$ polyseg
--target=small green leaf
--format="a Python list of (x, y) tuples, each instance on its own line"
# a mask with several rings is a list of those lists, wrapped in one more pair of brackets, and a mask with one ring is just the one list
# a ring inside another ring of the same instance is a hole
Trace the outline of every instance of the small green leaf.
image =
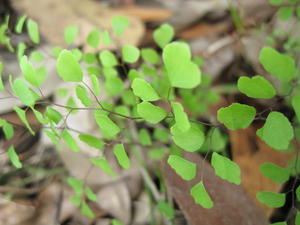
[(18, 60), (20, 60), (22, 56), (23, 56), (26, 49), (26, 45), (22, 42), (20, 42), (19, 44), (18, 42), (17, 51), (17, 56)]
[(82, 81), (82, 70), (80, 66), (80, 65), (71, 52), (67, 50), (64, 50), (60, 52), (58, 59), (56, 63), (56, 69), (59, 76), (65, 81), (78, 82)]
[(80, 209), (82, 214), (83, 214), (89, 218), (91, 218), (91, 219), (95, 218), (95, 215), (94, 214), (86, 202), (83, 202), (81, 205), (81, 209)]
[(293, 139), (294, 135), (293, 128), (291, 124), (287, 118), (281, 113), (277, 112), (271, 112), (268, 116), (265, 123), (263, 127), (258, 130), (257, 131), (257, 135), (267, 144), (271, 147), (277, 150), (286, 150), (289, 146), (291, 140)]
[(29, 130), (32, 135), (35, 135), (35, 133), (32, 129), (28, 121), (27, 122), (26, 114), (25, 110), (23, 110), (20, 108), (16, 106), (13, 108), (14, 110), (17, 114), (20, 119), (24, 124), (28, 130)]
[(49, 118), (52, 121), (57, 124), (60, 122), (63, 117), (60, 112), (59, 112), (53, 108), (49, 106), (48, 105), (45, 112), (45, 116)]
[(90, 146), (100, 150), (103, 149), (103, 148), (105, 144), (102, 140), (94, 136), (87, 134), (81, 134), (78, 136), (81, 141), (89, 145)]
[(177, 126), (172, 126), (171, 129), (172, 138), (175, 144), (185, 150), (191, 152), (197, 151), (202, 145), (204, 142), (205, 138), (204, 134), (201, 130), (194, 126), (192, 126), (186, 131), (182, 132)]
[(113, 149), (115, 157), (117, 158), (118, 162), (119, 163), (121, 167), (126, 169), (130, 167), (130, 161), (126, 152), (123, 144), (118, 144), (116, 145), (115, 145)]
[(81, 205), (82, 197), (80, 196), (75, 195), (77, 196), (70, 196), (69, 199), (72, 203), (78, 207)]
[(281, 20), (285, 20), (285, 21), (290, 19), (292, 17), (294, 12), (294, 8), (292, 7), (281, 7), (278, 12), (278, 15)]
[(88, 64), (93, 64), (97, 62), (97, 58), (95, 54), (88, 52), (86, 53), (84, 53), (82, 57), (84, 62)]
[(156, 101), (160, 99), (160, 98), (157, 93), (149, 83), (143, 79), (139, 78), (135, 78), (132, 83), (131, 88), (133, 89), (133, 93), (144, 101)]
[(300, 121), (300, 96), (293, 96), (292, 101), (292, 106), (296, 114), (298, 121)]
[(168, 77), (173, 87), (186, 88), (193, 88), (197, 86), (201, 83), (201, 74), (200, 70), (196, 64), (191, 61), (191, 54), (189, 46), (187, 44), (179, 42), (172, 42), (174, 43), (167, 44), (163, 50), (163, 60), (166, 67)]
[(278, 183), (284, 183), (289, 180), (290, 174), (289, 170), (285, 168), (280, 167), (275, 164), (268, 162), (261, 164), (260, 169), (261, 173), (266, 177), (272, 180), (273, 182)]
[(103, 42), (105, 45), (109, 45), (112, 44), (112, 43), (109, 32), (106, 30), (103, 32)]
[(151, 123), (157, 123), (164, 119), (167, 115), (167, 112), (162, 109), (159, 107), (152, 104), (148, 102), (142, 102), (137, 105), (137, 111), (140, 116), (148, 122)]
[(279, 208), (283, 206), (285, 204), (286, 198), (285, 194), (281, 193), (282, 194), (270, 192), (258, 192), (256, 196), (256, 197), (259, 201), (260, 202), (271, 208)]
[(206, 190), (204, 185), (202, 180), (201, 182), (200, 182), (192, 187), (190, 191), (190, 192), (196, 203), (200, 205), (204, 208), (208, 209), (213, 207), (214, 204)]
[(102, 114), (101, 112), (95, 111), (94, 112), (94, 117), (102, 133), (109, 138), (113, 138), (121, 131), (119, 127), (106, 115)]
[(142, 128), (144, 129), (139, 130), (138, 134), (139, 138), (139, 143), (140, 141), (141, 145), (146, 146), (150, 146), (152, 143), (151, 137), (149, 133), (146, 129)]
[(91, 47), (96, 48), (97, 48), (100, 42), (100, 36), (101, 34), (99, 30), (98, 29), (94, 29), (90, 31), (87, 38), (87, 42)]
[(238, 83), (238, 88), (240, 92), (252, 98), (261, 98), (266, 99), (274, 97), (276, 95), (276, 91), (271, 83), (263, 77), (261, 76), (255, 76), (251, 78), (244, 76), (243, 76), (239, 78)]
[(43, 117), (45, 116), (40, 112), (32, 107), (31, 108), (34, 113), (37, 120), (42, 124), (48, 124), (49, 122), (49, 120)]
[(297, 71), (295, 62), (293, 58), (287, 55), (279, 53), (279, 52), (274, 49), (270, 47), (264, 47), (260, 52), (259, 56), (259, 60), (260, 62), (263, 66), (266, 71), (280, 80), (286, 82), (290, 81), (296, 74)]
[(0, 127), (4, 128), (3, 129), (3, 130), (5, 137), (7, 140), (12, 138), (14, 135), (14, 131), (13, 126), (9, 123), (2, 119), (0, 119)]
[(125, 225), (119, 221), (115, 219), (112, 220), (112, 225)]
[(51, 49), (51, 55), (56, 58), (58, 58), (60, 53), (63, 51), (63, 48), (62, 48), (58, 46), (54, 47)]
[(108, 162), (104, 157), (99, 157), (101, 158), (92, 158), (91, 161), (92, 163), (100, 168), (105, 172), (114, 177), (115, 176), (116, 176), (115, 172), (113, 171)]
[(123, 45), (122, 52), (122, 58), (124, 62), (131, 63), (135, 63), (138, 59), (140, 55), (140, 52), (138, 48), (134, 46), (130, 45), (125, 45), (124, 47)]
[(118, 77), (109, 77), (105, 82), (105, 86), (107, 93), (111, 96), (116, 96), (121, 95), (125, 87), (123, 81)]
[(81, 85), (77, 85), (76, 88), (76, 94), (78, 99), (80, 100), (83, 105), (87, 107), (93, 104), (88, 95), (88, 93), (85, 87)]
[(10, 146), (7, 152), (9, 158), (11, 162), (15, 167), (19, 169), (20, 168), (22, 168), (22, 164), (19, 159), (18, 155), (17, 155), (15, 150), (13, 146)]
[(89, 200), (95, 202), (97, 201), (97, 195), (90, 189), (92, 188), (86, 187), (85, 192), (86, 195)]
[(68, 185), (71, 187), (72, 187), (73, 191), (77, 194), (75, 195), (81, 195), (83, 191), (83, 185), (82, 181), (78, 179), (73, 177), (69, 177), (67, 180)]
[(92, 84), (92, 90), (97, 97), (100, 93), (100, 86), (99, 81), (96, 75), (95, 74), (91, 74), (90, 77)]
[(269, 3), (274, 6), (279, 6), (284, 3), (282, 2), (285, 0), (269, 0)]
[(27, 106), (31, 106), (34, 105), (35, 101), (35, 96), (34, 98), (33, 94), (29, 88), (27, 84), (24, 80), (20, 78), (16, 78), (13, 83), (12, 90), (13, 88), (13, 91), (19, 98), (22, 103)]
[(17, 23), (15, 27), (15, 32), (19, 34), (22, 33), (23, 28), (25, 21), (27, 17), (26, 15), (23, 15), (19, 17)]
[(30, 57), (33, 61), (37, 62), (41, 62), (45, 60), (43, 59), (45, 59), (43, 55), (40, 51), (36, 50), (37, 51), (32, 51), (30, 55)]
[(64, 30), (64, 39), (66, 44), (69, 45), (73, 44), (73, 43), (77, 37), (78, 36), (79, 28), (78, 26), (72, 25), (67, 27)]
[(156, 206), (160, 213), (164, 215), (168, 218), (170, 219), (174, 219), (175, 214), (175, 210), (174, 209), (168, 202), (161, 200), (159, 200), (157, 204), (157, 206)]
[(4, 86), (2, 78), (3, 65), (1, 61), (0, 63), (0, 91), (3, 91), (5, 89)]
[(226, 157), (222, 156), (219, 154), (215, 152), (213, 152), (211, 163), (213, 168), (214, 168), (216, 175), (229, 182), (239, 185), (241, 182), (240, 174), (241, 172), (239, 166), (235, 163)]
[(278, 222), (270, 224), (271, 225), (287, 225), (287, 223), (285, 222)]
[(118, 63), (118, 62), (114, 54), (108, 50), (104, 50), (100, 52), (99, 57), (99, 58), (101, 62), (104, 67), (113, 67), (119, 64)]
[(27, 22), (27, 28), (29, 36), (32, 42), (36, 44), (39, 44), (40, 40), (38, 24), (33, 20), (32, 19), (28, 19)]
[(255, 117), (256, 113), (256, 111), (254, 107), (242, 104), (236, 103), (234, 103), (227, 107), (223, 107), (217, 111), (217, 118), (219, 122), (223, 123), (227, 128), (231, 130), (244, 129), (248, 127), (253, 121)]
[(154, 49), (150, 48), (146, 48), (141, 50), (141, 54), (144, 61), (149, 63), (152, 64), (159, 64), (160, 62), (160, 58), (158, 54)]
[(196, 176), (196, 164), (189, 161), (177, 155), (170, 155), (167, 162), (170, 166), (182, 179), (187, 180), (191, 180), (195, 178)]
[(114, 33), (118, 36), (120, 36), (128, 26), (129, 24), (129, 19), (125, 17), (121, 16), (114, 16), (112, 20), (112, 28)]
[(296, 190), (296, 196), (298, 201), (300, 201), (300, 186), (298, 186)]
[(154, 31), (153, 36), (154, 41), (162, 48), (163, 48), (173, 39), (174, 35), (174, 31), (173, 27), (168, 24), (162, 24), (161, 26)]
[(184, 132), (190, 129), (191, 126), (187, 115), (184, 111), (184, 109), (182, 105), (178, 102), (172, 102), (171, 104), (172, 108), (175, 118), (176, 123), (175, 125), (180, 131)]
[(69, 132), (67, 129), (64, 129), (61, 135), (61, 137), (70, 149), (74, 151), (75, 152), (79, 152), (79, 147), (76, 141), (73, 137)]

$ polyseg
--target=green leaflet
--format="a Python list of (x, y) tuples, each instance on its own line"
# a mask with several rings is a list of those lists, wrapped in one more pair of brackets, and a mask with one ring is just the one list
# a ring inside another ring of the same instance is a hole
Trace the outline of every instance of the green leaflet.
[(187, 180), (191, 180), (195, 178), (196, 176), (196, 164), (189, 161), (177, 155), (169, 155), (168, 161), (167, 161), (170, 166), (182, 179)]
[(112, 43), (109, 32), (106, 30), (103, 32), (103, 42), (105, 45), (109, 45), (112, 44)]
[(92, 84), (92, 89), (95, 95), (98, 96), (100, 93), (100, 86), (99, 81), (96, 75), (95, 74), (91, 74), (90, 77)]
[(272, 48), (268, 47), (264, 47), (260, 52), (259, 59), (260, 62), (263, 66), (266, 71), (280, 80), (286, 82), (290, 81), (296, 74), (297, 71), (294, 59), (287, 55), (279, 53), (279, 52)]
[(97, 58), (95, 54), (89, 52), (85, 52), (87, 53), (84, 53), (82, 57), (83, 61), (87, 64), (92, 64), (97, 63)]
[(156, 51), (154, 49), (150, 48), (146, 48), (141, 50), (142, 59), (146, 62), (150, 63), (151, 64), (159, 64), (160, 62), (160, 57)]
[(164, 119), (167, 115), (167, 112), (162, 109), (159, 107), (152, 104), (148, 102), (142, 102), (137, 105), (137, 111), (139, 115), (140, 116), (148, 122), (151, 123), (157, 123)]
[(125, 225), (119, 221), (120, 220), (113, 219), (112, 221), (112, 225)]
[(86, 187), (85, 192), (86, 195), (89, 200), (95, 202), (97, 201), (97, 195), (88, 187)]
[(101, 62), (104, 67), (113, 67), (119, 64), (118, 63), (118, 62), (114, 54), (108, 50), (104, 50), (99, 53), (99, 58)]
[(45, 60), (44, 56), (43, 55), (40, 51), (36, 50), (37, 51), (32, 51), (30, 55), (30, 57), (33, 61), (37, 62), (41, 62)]
[(101, 158), (93, 158), (90, 160), (92, 163), (100, 168), (105, 172), (110, 175), (114, 177), (115, 175), (116, 177), (116, 173), (113, 171), (108, 162), (104, 157), (99, 157)]
[(27, 22), (27, 28), (29, 36), (32, 42), (36, 44), (39, 44), (40, 40), (38, 24), (33, 20), (32, 19), (28, 19)]
[(163, 60), (166, 67), (168, 77), (173, 87), (186, 88), (194, 88), (201, 83), (201, 75), (200, 70), (196, 64), (192, 62), (190, 49), (188, 45), (184, 43), (178, 42), (175, 42), (168, 44), (164, 47), (163, 52)]
[(15, 167), (19, 169), (20, 168), (22, 168), (22, 164), (19, 159), (18, 155), (17, 155), (13, 146), (11, 145), (8, 150), (7, 153), (8, 156), (11, 162)]
[(289, 170), (285, 168), (280, 167), (275, 164), (269, 162), (265, 162), (267, 163), (263, 163), (260, 167), (260, 170), (263, 175), (271, 180), (276, 183), (284, 183), (289, 180), (290, 174)]
[(177, 126), (172, 126), (171, 129), (172, 138), (175, 144), (187, 151), (192, 152), (196, 151), (201, 147), (204, 142), (205, 138), (204, 134), (201, 130), (194, 126), (192, 126), (186, 131), (182, 132)]
[(32, 107), (31, 108), (34, 113), (37, 120), (42, 124), (48, 124), (49, 122), (49, 120), (43, 117), (45, 116), (40, 112)]
[(295, 225), (300, 225), (300, 212), (298, 211), (296, 215), (295, 221)]
[(26, 127), (30, 132), (33, 135), (35, 135), (35, 133), (32, 129), (28, 121), (27, 122), (26, 114), (25, 110), (23, 110), (20, 108), (16, 106), (13, 108), (14, 110), (17, 114), (20, 119)]
[(31, 62), (29, 62), (27, 56), (23, 55), (25, 56), (22, 56), (20, 62), (20, 66), (22, 73), (27, 81), (37, 88), (41, 86), (41, 84), (45, 81), (46, 77), (46, 73), (38, 73), (34, 68)]
[(118, 144), (114, 146), (113, 150), (114, 154), (117, 159), (119, 164), (120, 164), (121, 167), (126, 169), (130, 167), (130, 161), (126, 152), (123, 144)]
[(64, 39), (66, 44), (69, 45), (73, 44), (73, 43), (77, 37), (78, 36), (79, 28), (78, 26), (72, 25), (67, 27), (64, 30)]
[(146, 129), (142, 128), (144, 129), (140, 129), (138, 133), (139, 139), (139, 143), (140, 141), (141, 145), (146, 146), (150, 146), (152, 143), (151, 137), (149, 133)]
[(294, 12), (294, 8), (292, 7), (281, 7), (278, 12), (278, 15), (281, 20), (285, 20), (285, 21), (290, 19), (292, 17)]
[(16, 78), (13, 83), (12, 87), (13, 91), (19, 98), (22, 103), (27, 106), (31, 106), (34, 105), (35, 101), (35, 98), (33, 94), (29, 88), (27, 84), (24, 80), (20, 78)]
[(163, 48), (173, 39), (174, 35), (174, 31), (173, 27), (168, 24), (162, 24), (161, 26), (154, 31), (153, 36), (154, 41), (158, 44), (157, 45)]
[(286, 198), (285, 194), (281, 193), (265, 192), (258, 192), (256, 196), (257, 199), (262, 203), (266, 205), (271, 208), (279, 208), (283, 206), (285, 204)]
[(4, 86), (2, 79), (3, 65), (3, 64), (4, 63), (0, 62), (0, 91), (3, 91), (5, 89)]
[(61, 51), (58, 57), (56, 64), (56, 69), (59, 76), (65, 81), (75, 82), (79, 82), (83, 80), (82, 79), (83, 76), (81, 67), (77, 60), (75, 58), (73, 54), (68, 50), (64, 50), (62, 51)]
[(159, 200), (156, 206), (160, 213), (164, 215), (168, 218), (170, 219), (174, 219), (175, 217), (175, 211), (173, 207), (167, 202), (162, 200)]
[(251, 78), (244, 76), (243, 76), (239, 78), (238, 83), (238, 88), (240, 92), (252, 98), (261, 98), (265, 99), (272, 98), (276, 95), (276, 91), (271, 83), (263, 77), (261, 76), (255, 76)]
[(215, 152), (212, 155), (211, 164), (215, 171), (216, 175), (229, 182), (239, 185), (241, 182), (240, 174), (241, 172), (239, 166), (235, 163), (226, 157), (222, 156), (219, 154)]
[(90, 146), (100, 150), (103, 149), (103, 148), (105, 144), (102, 140), (94, 136), (87, 134), (81, 134), (78, 136), (81, 141), (89, 145)]
[(14, 129), (12, 125), (6, 121), (2, 119), (0, 119), (0, 127), (4, 128), (3, 129), (3, 130), (5, 137), (7, 140), (12, 138), (14, 135)]
[(18, 43), (17, 50), (17, 56), (18, 60), (20, 60), (22, 56), (23, 56), (25, 51), (27, 47), (23, 42), (19, 42), (21, 43)]
[(298, 121), (300, 121), (300, 96), (293, 96), (292, 101), (292, 106), (296, 114)]
[(160, 98), (157, 93), (149, 83), (143, 79), (139, 78), (135, 78), (132, 83), (131, 88), (133, 89), (133, 93), (144, 101), (155, 101), (160, 99)]
[(87, 217), (92, 219), (96, 217), (95, 216), (94, 214), (86, 202), (82, 202), (81, 204), (81, 208), (80, 209), (81, 213), (87, 216)]
[(127, 74), (128, 78), (132, 83), (135, 78), (139, 78), (143, 79), (142, 73), (141, 75), (137, 70), (133, 69), (130, 69), (129, 73)]
[(59, 112), (53, 108), (49, 106), (47, 106), (45, 113), (45, 115), (48, 119), (52, 121), (56, 124), (58, 124), (61, 120), (63, 117), (60, 112)]
[(248, 127), (252, 122), (255, 118), (256, 112), (255, 108), (247, 105), (236, 103), (234, 103), (230, 105), (230, 106), (219, 109), (217, 113), (217, 117), (218, 121), (224, 124), (227, 128), (231, 130), (244, 129)]
[(112, 28), (114, 33), (118, 36), (120, 36), (128, 26), (129, 24), (129, 19), (125, 17), (121, 16), (114, 16), (112, 20)]
[(75, 152), (79, 152), (79, 147), (76, 141), (73, 137), (69, 132), (67, 129), (64, 129), (61, 135), (61, 137), (70, 149), (74, 151)]
[(271, 225), (287, 225), (287, 223), (285, 222), (278, 222), (270, 224)]
[(116, 96), (121, 95), (125, 87), (123, 81), (118, 77), (109, 77), (105, 82), (105, 88), (107, 92), (110, 96)]
[(97, 48), (100, 42), (100, 37), (101, 33), (98, 29), (94, 29), (90, 31), (88, 35), (87, 40), (88, 45), (89, 45), (94, 48)]
[(76, 88), (76, 95), (79, 100), (80, 100), (83, 105), (87, 107), (91, 105), (92, 105), (92, 101), (90, 99), (88, 95), (88, 93), (85, 87), (81, 85), (77, 85)]
[(172, 108), (175, 118), (176, 123), (175, 125), (180, 131), (184, 132), (190, 129), (191, 126), (187, 115), (184, 111), (184, 109), (182, 105), (178, 102), (172, 102), (171, 104)]
[(282, 2), (285, 0), (269, 0), (269, 3), (274, 6), (279, 6), (284, 3)]
[(94, 112), (94, 117), (103, 135), (105, 135), (108, 139), (113, 138), (121, 131), (119, 127), (106, 115), (102, 114), (101, 112), (95, 111)]
[(257, 135), (267, 144), (271, 147), (277, 150), (284, 150), (288, 149), (291, 140), (293, 139), (294, 135), (293, 127), (289, 121), (282, 113), (278, 112), (271, 112), (268, 116), (265, 123), (263, 127), (257, 130)]
[(124, 62), (131, 63), (135, 63), (138, 59), (140, 55), (140, 52), (138, 48), (134, 46), (130, 45), (125, 45), (124, 47), (123, 45), (122, 52), (122, 58)]
[(200, 205), (204, 208), (208, 209), (213, 207), (214, 204), (206, 190), (202, 180), (199, 183), (195, 185), (191, 188), (190, 192), (196, 203)]
[(26, 15), (23, 15), (19, 17), (17, 23), (15, 27), (15, 32), (19, 34), (22, 33), (23, 28), (25, 21), (27, 17)]
[(165, 154), (165, 152), (166, 154), (168, 150), (164, 148), (160, 148), (157, 147), (153, 148), (152, 148), (148, 150), (148, 155), (150, 159), (157, 160), (163, 160), (163, 158)]
[(83, 184), (81, 180), (73, 177), (70, 177), (66, 180), (69, 186), (72, 187), (72, 188), (76, 195), (81, 195), (83, 192)]

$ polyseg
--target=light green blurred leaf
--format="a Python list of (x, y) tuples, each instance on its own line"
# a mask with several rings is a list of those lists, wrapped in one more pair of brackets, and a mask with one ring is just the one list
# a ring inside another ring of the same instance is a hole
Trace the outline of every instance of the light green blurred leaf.
[(72, 135), (71, 135), (67, 129), (64, 129), (61, 135), (61, 137), (70, 149), (74, 151), (75, 152), (79, 152), (79, 147), (76, 141)]
[(134, 46), (130, 45), (125, 45), (124, 47), (123, 45), (122, 52), (122, 58), (124, 62), (131, 63), (135, 63), (138, 59), (140, 55), (140, 52), (138, 48)]
[(196, 176), (196, 164), (185, 159), (177, 155), (170, 155), (167, 162), (170, 166), (182, 179), (187, 180), (191, 180), (195, 178)]
[(79, 27), (74, 25), (73, 25), (66, 27), (64, 30), (64, 39), (66, 44), (69, 45), (73, 44), (73, 43), (77, 37), (79, 32)]
[(31, 127), (26, 117), (26, 113), (25, 110), (22, 109), (16, 106), (13, 108), (14, 110), (17, 114), (20, 119), (26, 127), (30, 132), (33, 135), (35, 135), (35, 133)]
[(128, 169), (130, 166), (130, 161), (126, 152), (123, 144), (118, 144), (114, 146), (113, 150), (114, 154), (118, 161), (118, 162), (122, 168)]
[(144, 101), (156, 101), (160, 99), (160, 98), (157, 93), (153, 88), (150, 83), (149, 83), (143, 79), (139, 78), (135, 78), (132, 83), (131, 88), (133, 89), (133, 93)]
[(103, 148), (105, 144), (102, 140), (94, 136), (87, 134), (81, 134), (78, 136), (81, 141), (89, 145), (90, 146), (100, 150), (103, 149)]
[(76, 88), (76, 95), (79, 100), (80, 100), (83, 105), (87, 107), (92, 105), (93, 103), (90, 99), (87, 91), (85, 87), (81, 85), (77, 85)]
[(90, 31), (88, 35), (87, 40), (88, 45), (89, 45), (94, 48), (97, 48), (100, 42), (100, 39), (101, 33), (98, 29), (94, 29)]
[(116, 177), (116, 174), (112, 169), (108, 162), (104, 157), (99, 157), (101, 158), (93, 158), (90, 160), (92, 163), (100, 168), (105, 172), (114, 177), (115, 175)]
[(289, 170), (285, 168), (280, 167), (275, 164), (268, 162), (261, 164), (260, 166), (260, 170), (263, 175), (271, 180), (276, 183), (284, 183), (289, 180), (290, 174)]
[(38, 44), (40, 43), (40, 38), (38, 25), (35, 21), (31, 19), (27, 19), (27, 30), (30, 38), (33, 43)]
[(154, 41), (162, 48), (163, 48), (173, 39), (174, 35), (174, 31), (173, 27), (168, 24), (162, 24), (161, 26), (154, 31), (153, 36)]
[(137, 111), (140, 116), (148, 122), (151, 123), (157, 123), (164, 119), (167, 115), (167, 112), (162, 109), (159, 107), (152, 104), (148, 102), (142, 102), (137, 105)]
[(112, 20), (112, 28), (114, 33), (118, 36), (120, 36), (128, 26), (129, 24), (129, 19), (125, 17), (121, 16), (114, 16)]
[(20, 168), (22, 168), (22, 164), (19, 159), (18, 155), (17, 155), (15, 150), (13, 146), (11, 145), (8, 150), (7, 153), (8, 156), (11, 162), (15, 167), (19, 169)]

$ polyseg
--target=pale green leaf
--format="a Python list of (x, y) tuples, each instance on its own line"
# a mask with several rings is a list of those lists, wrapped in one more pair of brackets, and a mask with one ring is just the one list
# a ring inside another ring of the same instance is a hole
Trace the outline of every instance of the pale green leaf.
[(70, 149), (74, 151), (75, 152), (79, 152), (79, 147), (76, 141), (73, 137), (69, 132), (67, 129), (64, 129), (61, 135), (61, 137)]
[(35, 98), (33, 94), (29, 88), (27, 84), (24, 80), (20, 78), (16, 78), (13, 83), (12, 90), (13, 88), (13, 91), (23, 104), (27, 106), (31, 106), (34, 105), (35, 101)]
[(69, 199), (72, 203), (78, 207), (81, 205), (82, 197), (77, 195), (73, 196), (70, 196)]
[(121, 167), (126, 169), (130, 167), (130, 161), (126, 152), (123, 144), (118, 144), (114, 146), (113, 150), (114, 154), (117, 159), (119, 164), (120, 164)]
[(203, 183), (203, 181), (200, 181), (199, 183), (195, 185), (191, 188), (190, 192), (196, 203), (200, 205), (204, 208), (208, 209), (213, 207), (214, 204), (211, 198), (207, 192)]
[(241, 172), (239, 166), (235, 163), (226, 157), (223, 156), (215, 152), (214, 152), (212, 156), (211, 164), (215, 171), (216, 175), (229, 182), (239, 185), (241, 182), (240, 174)]
[(83, 192), (83, 185), (82, 181), (78, 179), (73, 177), (70, 177), (66, 180), (69, 186), (72, 187), (73, 191), (77, 194), (75, 195), (81, 195)]
[(112, 43), (109, 32), (106, 30), (103, 32), (103, 42), (105, 45), (109, 45), (112, 44)]
[(116, 177), (116, 173), (114, 172), (109, 164), (109, 162), (103, 157), (99, 157), (101, 158), (93, 158), (90, 160), (92, 163), (100, 168), (105, 172), (110, 175), (114, 177), (115, 175)]
[(26, 15), (23, 15), (19, 17), (17, 23), (15, 27), (15, 32), (19, 34), (22, 33), (23, 28), (25, 21), (27, 17)]
[(248, 127), (253, 121), (255, 117), (256, 113), (256, 109), (254, 107), (242, 104), (236, 103), (234, 103), (227, 107), (223, 107), (217, 111), (217, 118), (219, 122), (223, 123), (227, 128), (231, 130), (244, 129)]
[(104, 67), (112, 67), (118, 65), (118, 62), (115, 56), (111, 51), (107, 50), (104, 50), (99, 53), (99, 58), (101, 62)]
[(26, 127), (30, 132), (33, 135), (35, 135), (35, 133), (31, 127), (26, 117), (26, 113), (25, 110), (22, 109), (16, 106), (13, 108), (14, 110), (17, 114), (20, 119)]
[(36, 50), (37, 51), (32, 51), (30, 55), (30, 57), (33, 61), (37, 62), (41, 62), (45, 60), (43, 59), (45, 59), (43, 55), (40, 51)]
[(179, 42), (174, 42), (167, 45), (163, 50), (163, 60), (166, 67), (168, 77), (173, 87), (186, 88), (193, 88), (199, 85), (201, 81), (201, 74), (200, 70), (196, 64), (191, 61), (191, 54), (189, 46), (187, 44)]
[(125, 87), (123, 81), (118, 77), (109, 77), (105, 82), (105, 88), (107, 92), (110, 96), (116, 96), (121, 95)]
[(72, 25), (67, 27), (64, 30), (64, 39), (66, 44), (69, 45), (73, 44), (73, 43), (77, 37), (78, 36), (79, 28), (78, 26)]
[(36, 44), (39, 44), (40, 40), (38, 24), (33, 20), (32, 19), (28, 19), (27, 22), (27, 28), (29, 36), (32, 42)]
[(56, 63), (56, 69), (59, 76), (65, 81), (78, 82), (82, 81), (82, 70), (80, 66), (80, 65), (71, 52), (67, 50), (64, 50), (60, 52), (58, 59)]
[(260, 202), (271, 208), (278, 208), (282, 207), (285, 203), (286, 199), (286, 197), (284, 193), (277, 193), (269, 192), (263, 191), (265, 192), (258, 192), (256, 196), (256, 197), (258, 200)]
[(150, 146), (152, 143), (151, 137), (149, 133), (146, 129), (142, 128), (144, 129), (140, 129), (138, 133), (139, 141), (141, 145), (146, 146)]
[(87, 134), (81, 134), (78, 136), (81, 141), (89, 145), (90, 146), (100, 150), (103, 149), (103, 148), (105, 144), (102, 140), (94, 136)]
[(87, 41), (88, 45), (89, 45), (94, 48), (97, 48), (100, 42), (100, 36), (101, 34), (99, 30), (98, 29), (94, 29), (90, 31), (87, 37)]
[(174, 31), (173, 27), (168, 24), (162, 24), (161, 26), (154, 31), (153, 36), (154, 41), (162, 48), (163, 48), (173, 39), (174, 35)]
[(49, 120), (45, 118), (44, 117), (44, 116), (41, 112), (37, 110), (32, 107), (31, 108), (34, 113), (37, 120), (42, 124), (48, 124), (49, 122)]
[(160, 62), (160, 58), (158, 54), (154, 49), (150, 48), (146, 48), (141, 50), (141, 54), (144, 61), (149, 63), (152, 64), (159, 64)]
[(292, 7), (281, 7), (278, 12), (278, 15), (280, 19), (285, 21), (291, 19), (291, 16), (292, 18), (294, 12), (294, 8)]
[(135, 78), (132, 83), (131, 88), (133, 89), (133, 93), (144, 101), (156, 101), (160, 99), (160, 98), (157, 93), (153, 88), (150, 83), (149, 83), (143, 79), (139, 78)]
[(177, 155), (170, 155), (167, 162), (170, 166), (182, 179), (187, 180), (191, 180), (195, 178), (196, 176), (196, 164), (185, 159)]
[(289, 170), (285, 168), (280, 167), (275, 164), (268, 162), (261, 164), (260, 169), (261, 173), (266, 177), (270, 179), (274, 182), (279, 184), (284, 183), (289, 180), (290, 174)]
[(81, 208), (80, 209), (81, 213), (88, 217), (89, 218), (93, 219), (94, 217), (95, 219), (95, 216), (93, 212), (90, 208), (86, 202), (82, 202), (81, 204)]
[(125, 17), (121, 16), (114, 16), (112, 20), (112, 28), (114, 33), (118, 36), (120, 36), (128, 26), (129, 24), (129, 19)]
[(17, 154), (13, 146), (11, 145), (8, 150), (7, 153), (8, 156), (11, 162), (15, 167), (19, 169), (20, 168), (22, 168), (22, 163), (21, 163)]
[(284, 150), (288, 149), (291, 140), (293, 139), (294, 135), (293, 127), (289, 121), (282, 113), (278, 112), (271, 112), (268, 116), (265, 123), (263, 127), (257, 131), (257, 135), (267, 144), (271, 147), (277, 150)]
[(180, 131), (184, 132), (190, 129), (191, 126), (187, 115), (184, 111), (184, 109), (182, 105), (178, 102), (172, 102), (171, 104), (173, 112), (175, 117), (175, 121), (176, 121), (175, 125)]
[(97, 201), (97, 195), (90, 189), (92, 188), (86, 187), (85, 192), (86, 195), (89, 200), (95, 202)]
[(24, 54), (27, 46), (22, 42), (20, 42), (19, 44), (18, 42), (17, 51), (17, 57), (19, 61), (21, 58)]
[(152, 104), (148, 102), (142, 102), (137, 105), (137, 111), (140, 116), (148, 122), (151, 123), (157, 123), (164, 119), (167, 115), (167, 112), (162, 109), (159, 107)]
[(255, 76), (251, 78), (244, 76), (243, 76), (239, 78), (238, 83), (238, 88), (240, 92), (252, 98), (261, 98), (266, 99), (274, 97), (276, 95), (276, 91), (271, 83), (263, 77), (261, 76)]
[(109, 138), (113, 138), (121, 131), (119, 127), (106, 115), (102, 114), (101, 112), (95, 111), (94, 112), (94, 117), (102, 133)]
[(157, 206), (156, 206), (160, 213), (164, 215), (168, 218), (170, 219), (174, 219), (175, 214), (175, 210), (174, 209), (168, 202), (161, 200), (159, 200), (157, 204)]
[(98, 79), (96, 75), (95, 74), (91, 74), (90, 77), (92, 84), (92, 90), (97, 97), (100, 93), (100, 84)]
[(58, 46), (54, 47), (51, 49), (51, 55), (56, 58), (58, 58), (60, 53), (63, 51), (63, 48), (62, 48)]
[(130, 45), (125, 45), (124, 47), (123, 45), (122, 52), (122, 58), (124, 62), (131, 63), (135, 63), (138, 59), (140, 55), (140, 52), (138, 48), (134, 46)]
[(88, 107), (88, 106), (92, 105), (92, 101), (90, 99), (88, 95), (88, 93), (85, 87), (81, 85), (77, 85), (76, 88), (76, 93), (77, 97), (81, 102), (84, 106)]
[(12, 125), (6, 121), (2, 119), (0, 119), (0, 127), (4, 128), (3, 129), (3, 130), (5, 137), (7, 140), (12, 138), (14, 135), (14, 129)]
[(48, 119), (52, 121), (57, 124), (60, 122), (63, 117), (60, 112), (59, 112), (53, 108), (49, 106), (48, 105), (45, 112), (45, 116), (49, 118)]
[(295, 76), (297, 71), (295, 62), (293, 58), (287, 55), (280, 53), (274, 49), (270, 47), (264, 47), (260, 52), (259, 56), (259, 60), (260, 62), (263, 66), (266, 71), (280, 80), (286, 82), (290, 81)]

